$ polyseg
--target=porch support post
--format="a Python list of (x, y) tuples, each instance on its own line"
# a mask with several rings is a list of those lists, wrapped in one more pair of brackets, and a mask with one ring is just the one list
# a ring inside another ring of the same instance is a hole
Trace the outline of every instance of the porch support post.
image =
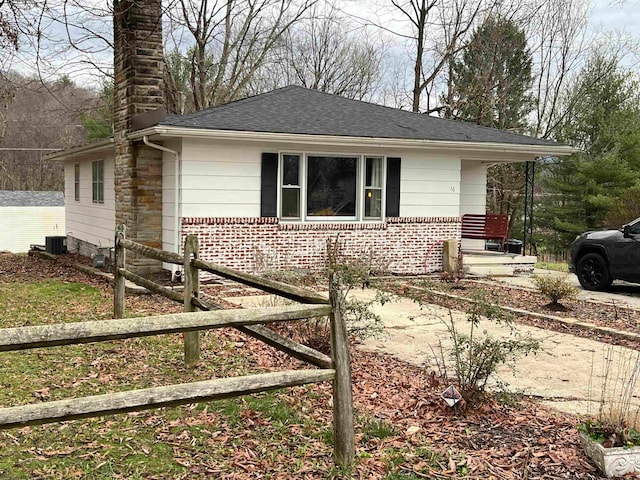
[(533, 249), (533, 216), (535, 176), (535, 161), (527, 161), (525, 167), (525, 187), (524, 210), (523, 243), (523, 249), (522, 254), (527, 255), (527, 245), (529, 248), (529, 253), (531, 256)]

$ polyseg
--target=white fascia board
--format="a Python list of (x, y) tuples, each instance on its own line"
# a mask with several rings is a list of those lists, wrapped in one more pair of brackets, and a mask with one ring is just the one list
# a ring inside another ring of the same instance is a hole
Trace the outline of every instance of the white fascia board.
[(580, 151), (576, 148), (564, 145), (535, 145), (477, 142), (441, 141), (411, 139), (377, 138), (278, 133), (245, 131), (217, 130), (164, 126), (155, 126), (129, 134), (129, 139), (136, 139), (148, 136), (202, 138), (225, 140), (236, 140), (256, 142), (279, 142), (356, 147), (369, 147), (415, 149), (453, 149), (459, 151), (497, 153), (507, 153), (538, 156), (565, 156)]
[(54, 160), (65, 159), (72, 156), (85, 153), (95, 152), (114, 147), (114, 140), (112, 137), (105, 140), (84, 145), (47, 155), (43, 157), (46, 160)]

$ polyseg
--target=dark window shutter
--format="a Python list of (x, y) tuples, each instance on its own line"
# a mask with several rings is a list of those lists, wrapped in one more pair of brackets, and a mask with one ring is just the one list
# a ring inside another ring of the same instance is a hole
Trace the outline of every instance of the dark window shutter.
[(278, 153), (262, 153), (261, 178), (261, 217), (277, 217), (277, 191)]
[(386, 217), (398, 217), (400, 209), (400, 182), (401, 162), (401, 158), (393, 158), (389, 157), (387, 160), (386, 196), (386, 211), (385, 213)]

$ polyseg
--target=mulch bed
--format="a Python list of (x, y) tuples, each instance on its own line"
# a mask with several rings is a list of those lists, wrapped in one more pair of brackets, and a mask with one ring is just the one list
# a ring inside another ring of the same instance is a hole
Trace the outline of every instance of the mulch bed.
[[(357, 454), (359, 459), (353, 478), (384, 478), (388, 466), (381, 462), (382, 453), (394, 449), (405, 451), (423, 446), (440, 453), (442, 461), (433, 463), (416, 456), (406, 456), (397, 465), (406, 478), (528, 479), (532, 480), (573, 479), (602, 479), (580, 450), (576, 428), (577, 418), (547, 408), (530, 399), (524, 399), (516, 406), (504, 406), (492, 401), (478, 409), (456, 412), (445, 405), (438, 395), (447, 384), (423, 369), (384, 355), (363, 352), (352, 349), (354, 398), (357, 415), (374, 417), (390, 423), (395, 427), (393, 435), (384, 439), (376, 438), (365, 440), (358, 434)], [(70, 265), (72, 259), (64, 258), (58, 262), (32, 257), (0, 254), (0, 282), (29, 282), (51, 279), (61, 279), (91, 284), (108, 292), (111, 287), (110, 282), (74, 270)], [(299, 367), (299, 362), (233, 330), (220, 332), (242, 342), (260, 367), (269, 369)], [(317, 393), (316, 397), (297, 398), (291, 394), (291, 402), (305, 406), (309, 414), (323, 416), (328, 423), (332, 417), (327, 402), (330, 396), (330, 384), (319, 384), (312, 387)], [(324, 472), (331, 464), (330, 458), (326, 458), (326, 446), (319, 445), (324, 450), (308, 453), (322, 463), (298, 478), (327, 478)], [(155, 295), (145, 295), (138, 298), (161, 311), (174, 304)], [(523, 297), (522, 291), (514, 296), (501, 287), (494, 293), (502, 295), (499, 300), (522, 308), (524, 303), (515, 303), (514, 297)], [(294, 478), (278, 474), (281, 464), (267, 464), (261, 459), (261, 472), (274, 474), (276, 478)], [(252, 473), (247, 473), (239, 468), (224, 473), (220, 478), (258, 478)], [(238, 448), (229, 453), (239, 466), (247, 462), (246, 449)], [(467, 288), (492, 292), (492, 287), (467, 285)], [(528, 305), (543, 301), (527, 293)], [(242, 431), (230, 431), (230, 435), (242, 442)], [(452, 301), (451, 307), (463, 307)], [(193, 478), (201, 478), (194, 469)], [(227, 294), (216, 288), (215, 293)]]

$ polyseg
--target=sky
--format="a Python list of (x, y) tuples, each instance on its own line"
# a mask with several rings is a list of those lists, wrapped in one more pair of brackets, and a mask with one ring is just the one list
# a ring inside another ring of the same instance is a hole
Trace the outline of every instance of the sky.
[[(590, 19), (590, 29), (594, 32), (608, 31), (621, 33), (640, 46), (640, 0), (592, 0), (592, 9)], [(48, 55), (52, 66), (43, 73), (51, 79), (66, 73), (78, 83), (88, 86), (99, 87), (100, 73), (94, 71), (90, 75), (85, 64), (79, 65), (72, 60), (78, 55), (71, 49), (62, 47), (55, 55)], [(379, 12), (373, 9), (378, 5), (389, 4), (389, 0), (342, 0), (344, 11), (368, 18), (376, 17)], [(11, 64), (12, 68), (21, 73), (29, 73), (35, 71), (36, 57), (35, 50), (25, 43)], [(55, 36), (64, 37), (64, 29), (59, 25), (48, 25), (48, 32)], [(634, 68), (640, 68), (640, 56), (635, 56), (624, 60), (626, 64)], [(386, 24), (396, 28), (401, 22), (397, 19), (391, 19), (387, 13), (385, 19)], [(105, 65), (110, 65), (110, 52), (102, 53), (102, 58)], [(387, 8), (387, 12), (394, 12), (394, 8)], [(104, 0), (89, 0), (99, 3)], [(392, 15), (398, 17), (397, 11)]]
[(625, 2), (604, 0), (596, 0), (593, 2), (592, 23), (596, 26), (600, 25), (607, 30), (616, 30), (626, 32), (637, 38), (640, 36), (640, 1), (636, 0), (630, 0)]

